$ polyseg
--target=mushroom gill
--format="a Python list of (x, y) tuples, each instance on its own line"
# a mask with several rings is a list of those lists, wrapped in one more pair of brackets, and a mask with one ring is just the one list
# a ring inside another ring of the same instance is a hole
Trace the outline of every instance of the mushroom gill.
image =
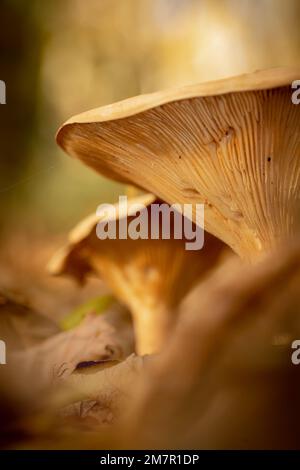
[(56, 140), (65, 151), (106, 176), (128, 183), (132, 183), (154, 193), (169, 203), (205, 203), (205, 229), (225, 242), (244, 259), (253, 261), (289, 238), (299, 230), (300, 193), (299, 188), (300, 160), (300, 107), (292, 104), (292, 82), (300, 77), (300, 69), (276, 68), (213, 82), (141, 96), (75, 116), (60, 128)]

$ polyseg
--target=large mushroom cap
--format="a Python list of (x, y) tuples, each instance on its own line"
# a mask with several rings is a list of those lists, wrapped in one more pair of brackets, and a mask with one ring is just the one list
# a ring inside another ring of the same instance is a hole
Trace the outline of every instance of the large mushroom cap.
[(141, 96), (87, 112), (74, 117), (61, 127), (57, 136), (58, 143), (65, 151), (105, 175), (120, 181), (131, 182), (156, 194), (162, 199), (170, 203), (205, 203), (205, 229), (222, 239), (244, 258), (252, 259), (275, 246), (278, 242), (294, 233), (298, 224), (299, 198), (300, 107), (292, 103), (292, 82), (300, 77), (300, 68), (277, 68), (212, 82)]

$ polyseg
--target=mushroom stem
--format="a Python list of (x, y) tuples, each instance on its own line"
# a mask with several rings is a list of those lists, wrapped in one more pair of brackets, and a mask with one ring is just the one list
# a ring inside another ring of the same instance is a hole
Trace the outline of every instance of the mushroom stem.
[(124, 268), (116, 263), (113, 264), (105, 262), (104, 257), (100, 260), (97, 253), (92, 253), (91, 262), (95, 270), (112, 290), (116, 293), (117, 297), (125, 304), (130, 311), (133, 319), (135, 338), (135, 350), (138, 355), (142, 355), (158, 353), (164, 345), (172, 327), (176, 320), (176, 314), (173, 309), (169, 305), (170, 303), (166, 297), (164, 291), (157, 291), (156, 287), (156, 283), (146, 278), (140, 279), (136, 270), (124, 270)]
[(173, 311), (164, 304), (156, 305), (148, 305), (138, 300), (138, 301), (133, 304), (131, 308), (133, 318), (136, 342), (136, 352), (138, 355), (153, 354), (158, 353), (163, 347), (166, 342), (169, 335), (176, 316)]

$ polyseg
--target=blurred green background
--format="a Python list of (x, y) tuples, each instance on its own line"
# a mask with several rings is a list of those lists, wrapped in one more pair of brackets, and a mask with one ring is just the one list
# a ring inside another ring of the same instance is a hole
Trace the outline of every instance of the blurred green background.
[(0, 5), (0, 79), (5, 80), (7, 87), (7, 105), (0, 105), (0, 192), (1, 228), (8, 230), (13, 226), (23, 231), (35, 229), (45, 231), (50, 234), (67, 231), (84, 216), (95, 210), (98, 204), (115, 200), (123, 188), (115, 183), (106, 180), (64, 154), (55, 144), (54, 136), (60, 124), (74, 114), (138, 94), (187, 83), (214, 79), (272, 66), (300, 64), (300, 0), (47, 0), (1, 0)]

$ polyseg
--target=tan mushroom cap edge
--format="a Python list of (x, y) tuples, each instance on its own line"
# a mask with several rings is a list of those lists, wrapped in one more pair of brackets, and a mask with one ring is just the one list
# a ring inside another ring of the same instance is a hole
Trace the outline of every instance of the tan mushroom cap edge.
[(158, 199), (153, 194), (147, 193), (127, 200), (127, 203), (116, 203), (111, 205), (111, 211), (109, 206), (107, 206), (107, 210), (103, 210), (103, 216), (96, 213), (91, 214), (79, 222), (70, 232), (68, 236), (68, 241), (61, 249), (56, 252), (50, 260), (47, 266), (47, 271), (53, 275), (61, 275), (65, 269), (66, 263), (68, 263), (68, 259), (75, 247), (78, 245), (90, 236), (99, 222), (107, 222), (111, 220), (119, 220), (125, 217), (129, 217), (136, 214), (137, 209), (137, 205), (141, 205), (147, 207), (156, 201)]
[(140, 95), (117, 102), (112, 104), (87, 111), (74, 116), (65, 122), (60, 128), (57, 133), (57, 143), (63, 147), (63, 132), (66, 126), (74, 124), (99, 122), (104, 122), (127, 118), (167, 103), (199, 97), (207, 97), (240, 92), (270, 89), (290, 85), (295, 80), (300, 79), (300, 67), (277, 67), (264, 70), (259, 70), (254, 72), (213, 81), (206, 82), (168, 89), (152, 93)]

